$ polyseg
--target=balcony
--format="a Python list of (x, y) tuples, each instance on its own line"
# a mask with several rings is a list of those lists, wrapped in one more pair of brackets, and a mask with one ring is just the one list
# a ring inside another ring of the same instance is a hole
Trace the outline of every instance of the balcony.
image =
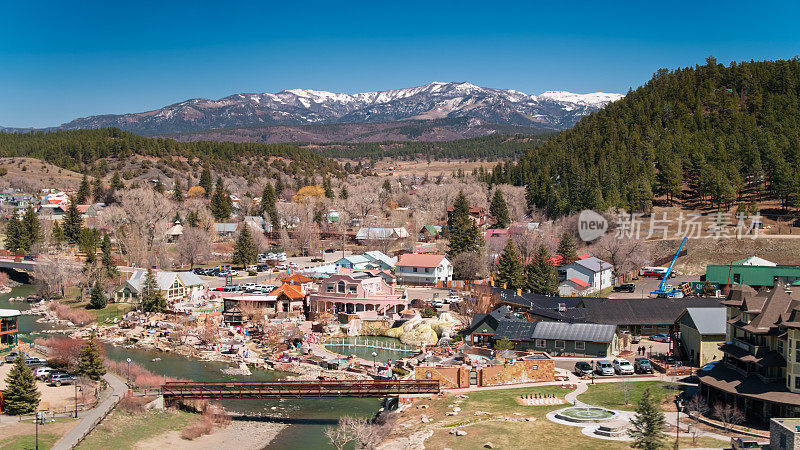
[(772, 350), (768, 345), (755, 339), (750, 339), (742, 337), (735, 337), (733, 340), (734, 345), (740, 348), (757, 357), (759, 357), (768, 352)]

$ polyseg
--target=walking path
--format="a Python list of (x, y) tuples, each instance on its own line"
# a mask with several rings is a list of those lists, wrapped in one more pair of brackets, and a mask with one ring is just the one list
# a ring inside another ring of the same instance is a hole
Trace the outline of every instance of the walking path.
[(125, 393), (128, 388), (122, 379), (111, 373), (107, 373), (103, 378), (108, 382), (108, 387), (102, 394), (103, 400), (94, 408), (79, 414), (80, 422), (62, 437), (52, 448), (54, 450), (72, 450), (116, 405)]

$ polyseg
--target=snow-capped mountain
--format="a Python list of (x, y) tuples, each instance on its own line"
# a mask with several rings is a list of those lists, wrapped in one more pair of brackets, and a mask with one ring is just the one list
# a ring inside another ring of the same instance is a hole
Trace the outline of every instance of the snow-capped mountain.
[(475, 118), (491, 123), (539, 128), (562, 129), (570, 127), (582, 117), (603, 107), (608, 103), (619, 99), (623, 95), (605, 93), (577, 94), (559, 91), (549, 91), (539, 95), (529, 95), (518, 91), (480, 87), (466, 82), (434, 83), (403, 89), (353, 94), (334, 93), (307, 89), (292, 89), (276, 93), (236, 94), (218, 100), (192, 99), (148, 112), (117, 115), (103, 115), (77, 119), (59, 126), (64, 129), (115, 127), (142, 134), (164, 134), (256, 125), (288, 125), (370, 123), (466, 117)]

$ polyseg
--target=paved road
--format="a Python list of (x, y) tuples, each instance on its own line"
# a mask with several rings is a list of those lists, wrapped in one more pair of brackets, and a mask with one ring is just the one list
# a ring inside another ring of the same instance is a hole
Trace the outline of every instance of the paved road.
[(94, 408), (79, 414), (80, 422), (62, 437), (52, 448), (54, 450), (70, 450), (76, 446), (86, 434), (87, 434), (96, 426), (100, 419), (113, 409), (128, 389), (126, 385), (122, 379), (113, 374), (109, 373), (103, 376), (109, 386), (102, 394), (103, 400)]

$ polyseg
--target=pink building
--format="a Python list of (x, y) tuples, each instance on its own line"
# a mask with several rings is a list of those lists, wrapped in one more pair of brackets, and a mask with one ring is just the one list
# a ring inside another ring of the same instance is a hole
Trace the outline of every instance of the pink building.
[(394, 288), (388, 284), (379, 276), (375, 276), (362, 272), (358, 272), (350, 274), (335, 274), (322, 281), (318, 292), (310, 294), (308, 298), (311, 313), (315, 314), (327, 311), (331, 313), (355, 313), (369, 311), (382, 315), (398, 313), (406, 307), (408, 302), (395, 292)]

